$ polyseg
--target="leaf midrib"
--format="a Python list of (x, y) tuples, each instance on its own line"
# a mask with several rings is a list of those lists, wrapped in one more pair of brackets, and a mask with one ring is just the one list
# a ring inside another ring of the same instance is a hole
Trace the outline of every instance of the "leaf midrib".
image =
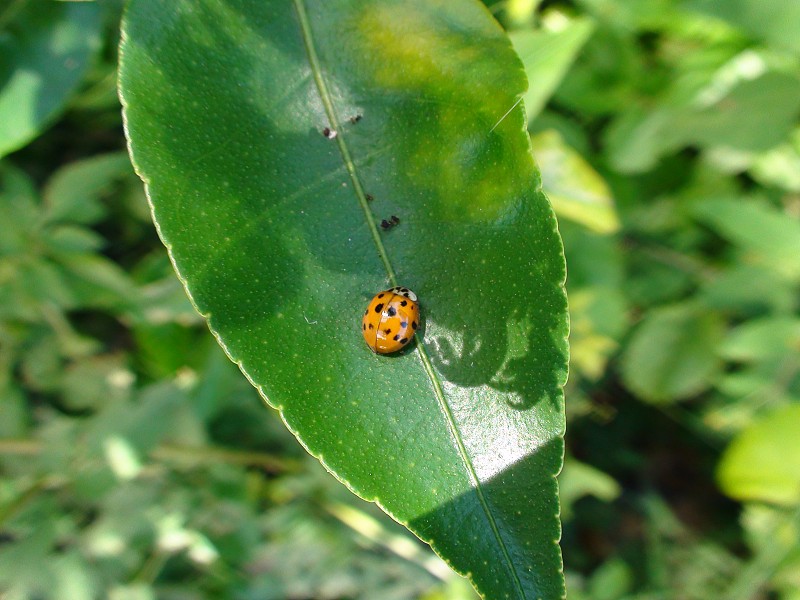
[[(478, 477), (456, 424), (454, 416), (446, 399), (442, 385), (425, 348), (421, 341), (417, 340), (416, 349), (423, 367), (431, 382), (436, 397), (458, 449), (461, 458), (497, 543), (514, 578), (514, 585), (521, 599), (526, 597), (518, 572), (502, 537), (495, 519), (490, 509)], [(304, 0), (293, 0), (299, 21), (303, 40), (308, 56), (312, 73), (331, 128), (336, 132), (340, 130), (330, 93), (325, 82), (315, 46)], [(380, 235), (376, 221), (369, 207), (365, 193), (343, 135), (337, 135), (335, 139), (342, 155), (345, 165), (372, 236), (379, 255), (383, 263), (392, 286), (398, 285), (395, 273)]]

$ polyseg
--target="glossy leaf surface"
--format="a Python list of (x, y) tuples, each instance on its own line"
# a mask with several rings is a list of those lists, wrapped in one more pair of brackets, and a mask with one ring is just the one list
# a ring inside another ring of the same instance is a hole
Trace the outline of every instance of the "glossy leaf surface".
[[(563, 385), (567, 364), (564, 262), (554, 216), (545, 198), (531, 157), (520, 98), (526, 88), (524, 71), (504, 33), (481, 4), (473, 1), (191, 1), (133, 0), (124, 25), (120, 83), (133, 159), (149, 190), (156, 222), (189, 294), (225, 348), (305, 447), (358, 495), (379, 505), (426, 541), (488, 598), (558, 598), (563, 596), (556, 482), (563, 456)], [(362, 313), (373, 294), (399, 282), (418, 294), (424, 321), (413, 344), (395, 356), (375, 356), (364, 343), (360, 331)], [(394, 214), (401, 222), (389, 231), (379, 225)], [(338, 133), (332, 140), (322, 134), (326, 127)]]

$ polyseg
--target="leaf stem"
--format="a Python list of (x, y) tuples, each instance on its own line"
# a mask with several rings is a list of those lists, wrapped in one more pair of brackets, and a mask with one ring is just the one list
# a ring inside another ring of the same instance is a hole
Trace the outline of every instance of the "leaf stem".
[[(192, 446), (169, 444), (162, 444), (151, 451), (150, 456), (153, 460), (161, 462), (181, 462), (195, 466), (209, 464), (225, 464), (248, 467), (258, 467), (271, 473), (299, 472), (301, 468), (301, 462), (282, 458), (263, 453), (233, 450), (203, 446)], [(22, 439), (6, 439), (0, 441), (0, 455), (34, 456), (39, 454), (44, 448), (38, 441)]]

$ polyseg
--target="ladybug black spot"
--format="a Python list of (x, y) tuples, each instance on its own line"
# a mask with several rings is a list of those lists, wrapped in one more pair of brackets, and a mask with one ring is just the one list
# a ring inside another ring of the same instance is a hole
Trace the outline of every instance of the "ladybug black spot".
[(400, 334), (396, 334), (393, 338), (394, 341), (398, 341), (400, 337)]
[(382, 310), (384, 306), (384, 304), (383, 303), (379, 303), (379, 304), (375, 306), (374, 311), (376, 313), (380, 313)]
[(392, 329), (388, 328), (384, 330), (384, 333), (388, 335), (391, 334), (391, 330)]
[(407, 300), (404, 300), (400, 302), (400, 305), (403, 307), (407, 306), (408, 302)]
[(402, 328), (406, 328), (408, 326), (408, 322), (406, 321), (404, 321), (400, 324)]
[(395, 316), (397, 312), (395, 308), (393, 307), (389, 307), (387, 311), (387, 316), (392, 317), (394, 317)]
[(401, 345), (402, 344), (406, 344), (409, 341), (408, 338), (404, 338), (400, 340)]
[(416, 321), (413, 321), (412, 324), (412, 329), (415, 330), (417, 329), (418, 325)]

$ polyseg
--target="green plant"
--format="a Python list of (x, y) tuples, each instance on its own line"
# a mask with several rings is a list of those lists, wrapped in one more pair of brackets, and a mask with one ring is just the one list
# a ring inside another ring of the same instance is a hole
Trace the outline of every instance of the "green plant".
[[(796, 410), (800, 398), (798, 256), (800, 24), (794, 3), (774, 1), (487, 0), (485, 4), (508, 33), (531, 81), (523, 100), (535, 157), (565, 244), (570, 302), (570, 379), (566, 387), (567, 455), (559, 478), (564, 569), (569, 600), (665, 598), (796, 600), (799, 588)], [(476, 597), (470, 586), (406, 529), (349, 492), (306, 453), (218, 346), (187, 298), (155, 231), (142, 187), (128, 163), (116, 88), (121, 2), (12, 1), (0, 6), (0, 241), (0, 595), (11, 598), (130, 599), (190, 598), (463, 600)], [(375, 120), (376, 85), (362, 91), (372, 103), (340, 116), (339, 139), (325, 140), (318, 124), (295, 137), (315, 143), (307, 164), (331, 164), (333, 198), (352, 198), (352, 180), (340, 167), (340, 145), (382, 144), (355, 173), (371, 168), (364, 195), (378, 222), (395, 214), (401, 224), (380, 234), (397, 273), (420, 294), (424, 312), (434, 308), (432, 323), (453, 315), (435, 304), (434, 259), (420, 265), (395, 260), (409, 232), (435, 227), (418, 214), (398, 212), (431, 174), (383, 166), (400, 144), (417, 139), (416, 156), (460, 164), (448, 152), (460, 135), (445, 125), (463, 114), (462, 134), (479, 130), (503, 99), (481, 96), (494, 80), (487, 76), (459, 96), (460, 85), (475, 66), (492, 64), (494, 77), (508, 76), (507, 94), (521, 92), (518, 63), (484, 11), (457, 15), (462, 25), (477, 13), (491, 40), (475, 50), (500, 49), (485, 63), (473, 60), (446, 80), (451, 101), (430, 105), (400, 131)], [(428, 328), (422, 335), (434, 367), (459, 377), (457, 388), (477, 389), (499, 363), (488, 348)], [(319, 268), (290, 278), (282, 311), (305, 291), (296, 285), (352, 256), (331, 254), (323, 233), (293, 241), (303, 264)], [(245, 56), (259, 23), (221, 18), (209, 30), (184, 32), (168, 44), (191, 38), (208, 52), (227, 39)], [(242, 92), (263, 73), (232, 71), (220, 122), (234, 122), (270, 96)], [(524, 357), (530, 332), (514, 327), (504, 331), (512, 355), (502, 371), (518, 375), (496, 394), (501, 398), (535, 369)], [(247, 162), (232, 145), (194, 165), (184, 190), (208, 190), (206, 163), (229, 160), (231, 177)], [(190, 101), (174, 111), (188, 121), (162, 123), (152, 140), (164, 140), (191, 120), (216, 121)], [(475, 191), (460, 195), (454, 231), (475, 219)], [(408, 50), (417, 30), (355, 62)], [(175, 149), (176, 156), (198, 152), (222, 133), (208, 126), (208, 137)], [(468, 26), (447, 53), (451, 66), (472, 44)], [(292, 241), (292, 230), (271, 225), (262, 241)], [(495, 168), (475, 153), (473, 187)], [(357, 289), (356, 308), (380, 287), (383, 275)], [(168, 82), (155, 76), (147, 101), (157, 106)], [(522, 115), (514, 111), (495, 130), (504, 141)], [(372, 356), (359, 339), (357, 310), (349, 349)], [(235, 4), (204, 2), (170, 4), (172, 11)], [(342, 56), (350, 29), (337, 26), (335, 49)], [(447, 196), (412, 196), (440, 210)], [(424, 72), (413, 62), (393, 75), (409, 78)], [(377, 33), (414, 19), (412, 14), (372, 28)], [(192, 83), (201, 83), (220, 66), (211, 60)], [(322, 324), (308, 306), (300, 328)], [(343, 231), (364, 216), (342, 223), (333, 214), (332, 230)], [(414, 360), (407, 354), (387, 359), (394, 369)], [(269, 186), (254, 187), (249, 199), (272, 193)], [(275, 161), (252, 176), (269, 180)], [(472, 370), (460, 369), (462, 356), (476, 357)], [(421, 257), (439, 259), (423, 239)], [(154, 172), (183, 162), (166, 157)], [(406, 175), (412, 184), (396, 189), (396, 178)], [(349, 270), (335, 284), (364, 275)], [(447, 31), (426, 21), (420, 31)], [(409, 264), (426, 279), (412, 282)], [(510, 167), (497, 180), (516, 181)], [(222, 27), (229, 37), (202, 35)], [(300, 214), (288, 222), (302, 232)], [(270, 53), (254, 52), (253, 66)]]
[[(427, 3), (356, 2), (331, 4), (299, 1), (279, 4), (209, 2), (195, 9), (171, 3), (132, 2), (123, 29), (120, 87), (134, 162), (148, 189), (156, 223), (189, 295), (222, 345), (304, 446), (355, 493), (372, 501), (433, 546), (458, 571), (468, 576), (484, 595), (517, 598), (562, 596), (556, 480), (563, 456), (563, 409), (560, 387), (566, 378), (567, 330), (563, 256), (555, 224), (532, 161), (520, 98), (525, 86), (522, 68), (503, 33), (481, 5), (471, 1), (432, 6)], [(393, 357), (376, 357), (365, 347), (359, 327), (363, 309), (375, 292), (400, 284), (417, 292), (423, 308), (422, 331), (408, 350)], [(400, 215), (398, 227), (383, 231), (380, 216)]]

